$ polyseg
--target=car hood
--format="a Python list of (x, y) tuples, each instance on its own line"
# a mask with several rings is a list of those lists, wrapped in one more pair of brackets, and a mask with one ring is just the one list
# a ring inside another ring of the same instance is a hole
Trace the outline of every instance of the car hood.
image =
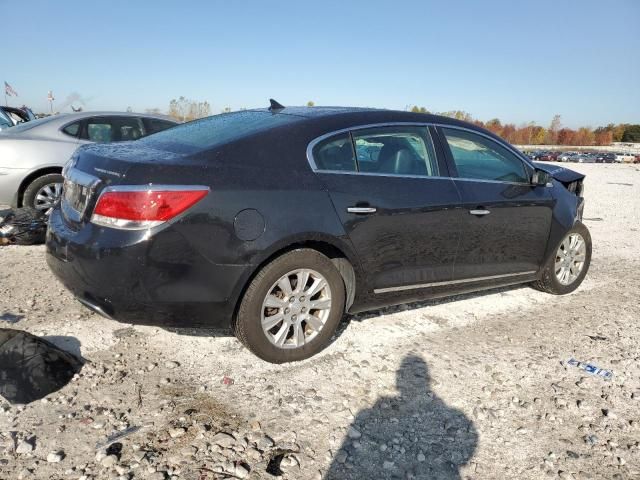
[(560, 166), (537, 162), (532, 162), (536, 168), (546, 172), (552, 176), (555, 179), (563, 183), (567, 183), (584, 179), (585, 175), (570, 169), (565, 168)]

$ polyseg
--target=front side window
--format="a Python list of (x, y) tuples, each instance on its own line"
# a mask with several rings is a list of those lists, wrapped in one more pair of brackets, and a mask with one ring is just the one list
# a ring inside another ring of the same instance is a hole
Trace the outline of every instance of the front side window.
[(167, 120), (152, 118), (146, 118), (145, 122), (147, 133), (148, 135), (162, 131), (177, 125), (176, 123)]
[(522, 161), (514, 154), (496, 142), (475, 133), (457, 129), (443, 128), (443, 132), (449, 146), (459, 177), (469, 179), (489, 180), (522, 183), (529, 183), (528, 175)]
[(129, 141), (136, 140), (144, 136), (145, 132), (141, 118), (133, 117), (116, 117), (112, 123), (116, 126), (116, 132), (117, 136), (113, 141)]
[(363, 130), (354, 130), (353, 135), (359, 171), (363, 172), (393, 175), (439, 176), (438, 165), (427, 127), (399, 126), (395, 127), (379, 127)]
[(319, 170), (340, 171), (356, 171), (357, 167), (350, 136), (347, 132), (330, 138), (318, 143), (313, 149), (313, 156), (316, 166)]

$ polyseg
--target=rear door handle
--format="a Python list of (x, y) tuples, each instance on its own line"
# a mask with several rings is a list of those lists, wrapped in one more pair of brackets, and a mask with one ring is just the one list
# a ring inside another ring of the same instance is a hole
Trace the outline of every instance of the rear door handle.
[(347, 210), (348, 213), (363, 214), (365, 214), (376, 213), (377, 209), (374, 207), (348, 207)]
[(476, 216), (482, 216), (487, 215), (491, 213), (489, 210), (483, 209), (471, 209), (473, 210), (469, 210), (469, 213)]

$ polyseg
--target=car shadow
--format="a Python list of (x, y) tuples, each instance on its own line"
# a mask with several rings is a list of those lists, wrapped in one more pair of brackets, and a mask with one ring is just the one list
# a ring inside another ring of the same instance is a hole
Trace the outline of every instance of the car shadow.
[(352, 321), (361, 321), (380, 316), (387, 315), (403, 311), (419, 309), (431, 306), (444, 305), (457, 302), (462, 300), (482, 297), (487, 295), (511, 291), (526, 287), (527, 285), (519, 284), (509, 286), (492, 288), (469, 293), (448, 296), (415, 302), (403, 303), (355, 314), (347, 314), (345, 317), (345, 322), (348, 323)]
[[(377, 309), (356, 314), (346, 314), (343, 318), (336, 332), (328, 344), (334, 343), (344, 332), (352, 321), (359, 322), (381, 316), (409, 310), (413, 310), (433, 306), (451, 303), (466, 299), (470, 299), (480, 297), (486, 295), (510, 291), (523, 288), (523, 285), (511, 285), (513, 286), (500, 287), (469, 293), (416, 302), (401, 304)], [(203, 328), (161, 327), (165, 330), (180, 335), (199, 337), (229, 337), (234, 336), (233, 331), (229, 328)]]
[(390, 479), (400, 478), (454, 480), (461, 478), (460, 468), (469, 462), (478, 446), (478, 434), (472, 422), (460, 411), (449, 406), (430, 389), (430, 379), (427, 364), (420, 356), (410, 354), (405, 356), (396, 374), (397, 396), (381, 396), (372, 407), (359, 412), (351, 425), (343, 442), (325, 476), (325, 480), (372, 479)]

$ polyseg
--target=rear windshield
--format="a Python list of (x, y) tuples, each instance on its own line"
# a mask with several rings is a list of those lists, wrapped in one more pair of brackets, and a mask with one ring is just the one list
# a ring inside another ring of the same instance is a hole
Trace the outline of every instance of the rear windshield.
[(153, 134), (137, 141), (153, 148), (179, 153), (193, 153), (209, 149), (248, 135), (301, 120), (301, 117), (294, 116), (280, 113), (274, 114), (268, 111), (252, 110), (217, 115), (183, 124), (161, 132)]

